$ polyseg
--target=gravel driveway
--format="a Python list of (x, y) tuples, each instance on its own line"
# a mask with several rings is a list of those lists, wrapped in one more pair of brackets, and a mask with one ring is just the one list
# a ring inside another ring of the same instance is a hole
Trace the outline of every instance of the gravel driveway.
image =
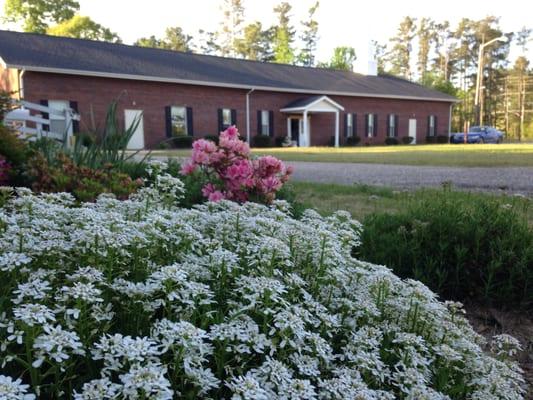
[(445, 182), (449, 182), (456, 188), (464, 189), (490, 191), (503, 191), (513, 193), (521, 193), (533, 195), (533, 168), (527, 167), (486, 168), (480, 167), (471, 168), (451, 167), (416, 166), (397, 165), (345, 163), (303, 162), (288, 162), (294, 169), (293, 180), (345, 184), (357, 183), (362, 184), (390, 186), (403, 189), (411, 189), (423, 187), (439, 187)]

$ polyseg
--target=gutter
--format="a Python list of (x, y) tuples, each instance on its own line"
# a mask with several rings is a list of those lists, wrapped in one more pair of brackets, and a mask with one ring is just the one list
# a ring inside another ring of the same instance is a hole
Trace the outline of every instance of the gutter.
[(18, 77), (19, 95), (19, 100), (23, 100), (24, 98), (24, 75), (26, 71), (25, 69), (21, 69), (18, 73)]
[[(250, 86), (246, 85), (218, 82), (158, 77), (131, 74), (111, 73), (79, 70), (58, 68), (40, 67), (19, 65), (7, 65), (8, 68), (24, 69), (30, 71), (52, 73), (72, 75), (134, 80), (148, 81), (168, 83), (174, 83), (194, 85), (240, 89), (246, 89), (250, 90)], [(458, 99), (446, 99), (430, 97), (407, 96), (351, 92), (328, 91), (293, 88), (284, 88), (264, 86), (255, 86), (254, 90), (295, 93), (304, 94), (327, 95), (331, 96), (335, 95), (353, 97), (362, 97), (388, 99), (443, 102), (448, 103), (455, 103), (461, 101)]]
[(250, 94), (255, 91), (255, 88), (251, 88), (246, 94), (246, 132), (247, 142), (250, 146), (251, 143), (250, 130)]

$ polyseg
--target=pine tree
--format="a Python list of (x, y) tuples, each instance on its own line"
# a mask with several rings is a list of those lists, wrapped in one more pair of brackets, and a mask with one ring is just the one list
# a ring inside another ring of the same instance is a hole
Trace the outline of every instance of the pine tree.
[(417, 33), (418, 41), (418, 54), (417, 67), (418, 71), (419, 79), (423, 79), (426, 74), (428, 70), (429, 61), (429, 57), (435, 35), (434, 25), (434, 21), (428, 18), (422, 18), (419, 22)]
[(272, 57), (271, 38), (271, 30), (263, 30), (261, 22), (257, 21), (246, 26), (244, 29), (243, 37), (235, 41), (235, 50), (237, 55), (245, 59), (261, 61), (270, 61)]
[(401, 76), (407, 79), (411, 79), (412, 75), (410, 65), (412, 46), (412, 42), (415, 36), (416, 31), (415, 18), (407, 16), (400, 23), (396, 36), (391, 39), (393, 46), (388, 56), (388, 60), (391, 65), (391, 69), (390, 72), (395, 75)]
[(244, 7), (242, 4), (242, 0), (223, 0), (223, 4), (221, 8), (223, 17), (217, 39), (218, 39), (220, 50), (220, 55), (232, 57), (236, 56), (236, 49), (235, 49), (237, 40), (242, 37), (242, 25), (244, 21)]
[(192, 36), (184, 33), (181, 27), (168, 27), (165, 32), (165, 36), (163, 39), (159, 39), (154, 36), (153, 35), (147, 38), (140, 38), (133, 44), (142, 47), (151, 47), (177, 51), (192, 52)]
[(318, 35), (318, 21), (314, 19), (314, 18), (319, 6), (319, 0), (309, 9), (308, 19), (305, 21), (300, 21), (303, 27), (303, 31), (300, 37), (303, 46), (298, 56), (298, 64), (306, 66), (314, 66), (315, 62), (315, 52), (317, 47)]
[(274, 8), (274, 11), (277, 15), (278, 19), (278, 23), (275, 27), (274, 46), (273, 45), (274, 57), (274, 61), (278, 63), (291, 64), (293, 63), (295, 59), (294, 50), (292, 46), (294, 41), (295, 31), (293, 27), (290, 23), (290, 12), (292, 8), (288, 2), (282, 2)]

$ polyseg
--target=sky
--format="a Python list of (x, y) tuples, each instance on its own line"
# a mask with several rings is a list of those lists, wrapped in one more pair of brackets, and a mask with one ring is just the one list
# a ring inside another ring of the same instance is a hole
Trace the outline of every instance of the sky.
[[(506, 31), (516, 31), (523, 27), (533, 28), (533, 23), (530, 12), (524, 9), (524, 0), (453, 0), (439, 1), (417, 0), (388, 1), (382, 0), (359, 1), (353, 0), (322, 0), (316, 16), (319, 23), (319, 34), (320, 38), (317, 51), (317, 60), (322, 61), (329, 60), (335, 46), (350, 46), (355, 47), (361, 69), (366, 63), (370, 39), (384, 43), (394, 35), (400, 21), (406, 14), (415, 17), (429, 17), (435, 20), (449, 20), (453, 26), (463, 17), (480, 19), (488, 15), (499, 16), (502, 29)], [(99, 23), (118, 33), (125, 43), (130, 44), (140, 37), (153, 35), (161, 37), (168, 26), (180, 26), (188, 33), (194, 36), (199, 29), (214, 31), (218, 29), (221, 17), (220, 6), (223, 0), (79, 0), (81, 7), (80, 14), (89, 16)], [(282, 0), (244, 0), (246, 22), (258, 20), (268, 27), (275, 22), (275, 16), (271, 9)], [(306, 18), (308, 10), (315, 0), (291, 0), (293, 21), (298, 29), (301, 21)], [(522, 51), (513, 46), (509, 59), (512, 63)], [(533, 60), (533, 42), (529, 42), (528, 59)], [(5, 0), (0, 0), (1, 11)]]

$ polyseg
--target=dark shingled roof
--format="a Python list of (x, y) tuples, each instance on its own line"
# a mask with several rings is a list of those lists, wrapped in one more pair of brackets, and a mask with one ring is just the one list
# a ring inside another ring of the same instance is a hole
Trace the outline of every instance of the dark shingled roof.
[(264, 89), (308, 93), (422, 99), (450, 102), (457, 101), (454, 97), (399, 78), (387, 76), (368, 76), (347, 71), (313, 68), (226, 58), (94, 41), (0, 30), (0, 57), (8, 67), (66, 73), (78, 74), (180, 82), (198, 84)]

